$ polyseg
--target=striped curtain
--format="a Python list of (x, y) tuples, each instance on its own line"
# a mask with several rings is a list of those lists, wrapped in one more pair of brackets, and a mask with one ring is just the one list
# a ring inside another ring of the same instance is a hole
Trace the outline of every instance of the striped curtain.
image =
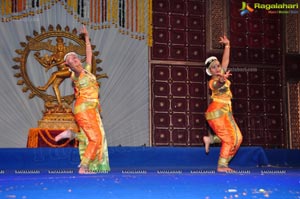
[(74, 19), (81, 23), (86, 25), (95, 30), (111, 28), (118, 28), (120, 33), (135, 39), (147, 41), (148, 45), (152, 46), (152, 0), (88, 0), (90, 1), (82, 0), (1, 0), (0, 8), (2, 22), (9, 22), (13, 20), (20, 20), (26, 17), (40, 14), (54, 5), (58, 3), (66, 9), (68, 13), (74, 16)]

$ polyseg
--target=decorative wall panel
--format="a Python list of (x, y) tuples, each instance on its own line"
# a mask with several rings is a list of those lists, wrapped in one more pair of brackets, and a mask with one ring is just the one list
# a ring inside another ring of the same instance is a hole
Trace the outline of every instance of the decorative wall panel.
[(258, 9), (246, 16), (241, 15), (242, 0), (212, 0), (208, 1), (196, 0), (154, 0), (153, 4), (154, 28), (153, 26), (154, 40), (150, 56), (150, 100), (151, 144), (157, 146), (203, 146), (202, 138), (209, 130), (203, 114), (207, 107), (210, 93), (208, 92), (207, 83), (209, 77), (205, 73), (204, 62), (206, 57), (212, 54), (220, 58), (222, 57), (223, 48), (219, 43), (219, 36), (227, 33), (231, 42), (231, 54), (230, 67), (233, 74), (231, 78), (232, 84), (233, 100), (232, 100), (234, 116), (243, 134), (243, 146), (262, 146), (268, 148), (288, 148), (288, 140), (286, 112), (285, 71), (283, 65), (284, 52), (282, 47), (284, 42), (282, 30), (283, 26), (283, 17), (279, 15), (270, 15)]
[[(244, 68), (244, 72), (234, 72), (232, 80), (233, 81), (232, 90), (234, 98), (233, 101), (233, 109), (235, 117), (244, 137), (243, 145), (256, 146), (262, 146), (270, 148), (282, 148), (287, 147), (286, 138), (284, 110), (283, 106), (284, 100), (282, 92), (283, 88), (281, 82), (281, 70), (277, 69), (263, 68), (259, 68), (254, 72), (247, 72), (247, 68)], [(274, 134), (275, 130), (277, 134)]]
[[(285, 56), (285, 68), (286, 76), (288, 81), (298, 82), (300, 79), (300, 53), (298, 54), (289, 54)], [(300, 38), (300, 35), (299, 36)]]
[(151, 60), (165, 60), (188, 61), (202, 61), (205, 57), (205, 1), (187, 0), (176, 0), (172, 1), (164, 0), (155, 0), (153, 3), (153, 46), (151, 49)]
[(290, 148), (295, 149), (300, 149), (300, 82), (292, 82), (288, 84), (289, 96), (289, 119), (290, 141)]
[(151, 111), (151, 127), (153, 132), (152, 141), (153, 145), (158, 146), (198, 146), (202, 144), (202, 137), (207, 133), (206, 124), (204, 116), (204, 112), (207, 105), (207, 87), (204, 69), (198, 66), (163, 64), (152, 64), (151, 67), (151, 91), (151, 107), (153, 107)]
[(286, 30), (285, 28), (286, 36), (285, 42), (286, 44), (286, 53), (291, 54), (300, 54), (300, 24), (300, 13), (296, 14), (294, 14), (286, 15), (285, 18)]
[(222, 35), (227, 33), (228, 15), (227, 13), (228, 9), (223, 8), (227, 8), (228, 4), (229, 3), (223, 0), (209, 0), (211, 1), (207, 1), (206, 12), (206, 19), (207, 17), (206, 24), (206, 33), (207, 49), (206, 49), (208, 54), (213, 53), (220, 53), (221, 47), (222, 47), (219, 43), (219, 37)]
[[(234, 97), (233, 102), (233, 108), (237, 122), (240, 126), (244, 137), (243, 145), (253, 145), (262, 146), (270, 148), (284, 148), (288, 146), (287, 141), (285, 112), (286, 110), (283, 104), (285, 103), (284, 91), (284, 80), (282, 77), (283, 52), (282, 47), (282, 16), (278, 15), (270, 15), (264, 10), (254, 9), (254, 11), (245, 15), (241, 15), (242, 0), (230, 0), (230, 24), (229, 32), (231, 41), (231, 65), (237, 65), (241, 72), (234, 72), (232, 88)], [(252, 2), (247, 2), (252, 7)]]
[[(233, 49), (232, 63), (265, 64), (269, 65), (272, 64), (277, 67), (282, 63), (282, 51), (281, 47), (282, 41), (282, 35), (281, 31), (282, 17), (278, 14), (274, 14), (272, 15), (263, 10), (254, 9), (254, 12), (250, 13), (246, 15), (241, 15), (242, 0), (230, 0), (230, 31), (231, 45)], [(250, 6), (252, 5), (250, 2)]]

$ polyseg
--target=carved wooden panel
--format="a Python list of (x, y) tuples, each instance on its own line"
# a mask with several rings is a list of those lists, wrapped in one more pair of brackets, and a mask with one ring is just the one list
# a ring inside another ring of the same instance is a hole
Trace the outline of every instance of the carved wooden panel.
[[(281, 58), (283, 53), (281, 48), (282, 38), (282, 18), (278, 14), (276, 15), (267, 14), (264, 10), (254, 9), (254, 12), (251, 12), (245, 15), (241, 15), (242, 0), (230, 0), (230, 33), (232, 52), (232, 62), (235, 63), (266, 64), (273, 64), (279, 66), (282, 62)], [(252, 2), (247, 2), (251, 6), (252, 6)]]
[(204, 116), (204, 113), (207, 106), (206, 79), (205, 72), (203, 68), (195, 66), (183, 65), (161, 64), (152, 64), (151, 67), (151, 115), (152, 141), (153, 145), (158, 146), (197, 146), (202, 145), (202, 136), (207, 133), (206, 124)]
[[(243, 145), (273, 147), (288, 147), (286, 142), (287, 136), (285, 132), (285, 122), (283, 105), (284, 101), (282, 90), (283, 90), (281, 76), (281, 70), (265, 68), (259, 68), (254, 71), (247, 71), (247, 67), (241, 72), (234, 72), (232, 78), (233, 107), (234, 115), (244, 137)], [(276, 135), (272, 134), (276, 131)]]
[(286, 46), (286, 53), (292, 53), (290, 54), (300, 53), (300, 24), (300, 13), (296, 14), (294, 14), (286, 15), (285, 18), (286, 25), (285, 28), (286, 36), (285, 40)]
[[(207, 79), (204, 69), (201, 67), (182, 65), (173, 65), (151, 64), (151, 75), (156, 78), (151, 78), (151, 108), (151, 125), (154, 133), (152, 137), (152, 143), (157, 146), (195, 146), (202, 145), (201, 137), (207, 133), (207, 125), (204, 116), (207, 106)], [(285, 119), (284, 116), (283, 99), (281, 79), (281, 71), (277, 69), (261, 68), (254, 72), (248, 72), (246, 68), (240, 72), (234, 72), (232, 79), (233, 105), (234, 116), (245, 138), (242, 145), (273, 147), (286, 147)], [(273, 134), (274, 130), (277, 134)]]
[[(273, 148), (274, 147), (287, 147), (287, 137), (285, 125), (286, 120), (284, 116), (285, 110), (283, 105), (285, 101), (283, 90), (282, 70), (281, 69), (283, 57), (282, 42), (283, 38), (282, 33), (282, 17), (279, 15), (271, 15), (262, 10), (254, 9), (254, 12), (241, 16), (242, 0), (230, 0), (230, 28), (229, 28), (231, 43), (231, 63), (241, 65), (238, 67), (245, 67), (243, 72), (235, 72), (233, 75), (232, 91), (234, 96), (233, 103), (233, 108), (237, 122), (241, 127), (244, 138), (243, 144), (261, 146)], [(253, 5), (253, 1), (248, 1), (249, 5)], [(253, 71), (248, 70), (253, 68)]]
[(290, 147), (293, 149), (300, 149), (300, 82), (289, 82), (291, 83), (288, 83), (289, 96), (288, 94), (289, 100), (289, 120), (290, 138)]
[(206, 36), (207, 42), (207, 49), (208, 53), (219, 53), (221, 48), (221, 46), (219, 43), (219, 36), (227, 33), (227, 28), (228, 18), (227, 9), (223, 9), (227, 7), (227, 5), (226, 1), (220, 0), (209, 0), (211, 1), (207, 1), (207, 7), (206, 5), (208, 15), (207, 16), (207, 22), (206, 26), (207, 38)]
[(205, 1), (190, 1), (176, 0), (172, 1), (166, 0), (155, 0), (153, 3), (153, 46), (151, 49), (151, 60), (165, 60), (188, 61), (203, 61), (205, 58), (205, 7)]
[[(283, 63), (284, 52), (283, 45), (284, 39), (282, 30), (284, 22), (284, 17), (277, 15), (270, 15), (258, 9), (245, 16), (240, 15), (243, 0), (213, 0), (209, 1), (199, 0), (153, 0), (153, 46), (150, 50), (150, 100), (151, 144), (157, 146), (202, 146), (202, 136), (207, 133), (208, 129), (204, 116), (207, 107), (209, 95), (207, 84), (208, 77), (204, 70), (204, 59), (211, 54), (221, 58), (223, 48), (219, 43), (219, 36), (225, 34), (229, 35), (231, 43), (231, 61), (229, 66), (232, 70), (233, 76), (231, 77), (233, 98), (232, 102), (235, 119), (243, 134), (244, 139), (242, 145), (249, 146), (260, 146), (272, 148), (288, 148), (288, 135), (286, 127), (286, 100)], [(290, 50), (296, 46), (290, 45)], [(290, 35), (295, 36), (291, 30)], [(252, 1), (247, 1), (251, 5)], [(294, 68), (298, 66), (294, 64)]]
[[(296, 82), (300, 80), (300, 54), (287, 54), (285, 60), (285, 70), (288, 81), (296, 81)], [(299, 36), (300, 38), (300, 35)]]

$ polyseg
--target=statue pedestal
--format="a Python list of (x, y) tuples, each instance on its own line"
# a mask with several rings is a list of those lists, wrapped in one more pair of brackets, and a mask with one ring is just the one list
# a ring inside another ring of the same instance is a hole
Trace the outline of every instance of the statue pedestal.
[(63, 107), (55, 106), (57, 107), (46, 108), (46, 111), (44, 111), (42, 119), (38, 121), (38, 128), (55, 129), (70, 129), (75, 132), (79, 132), (79, 129), (76, 123), (74, 116), (70, 107)]
[(38, 128), (57, 129), (70, 129), (75, 132), (78, 132), (79, 130), (79, 129), (74, 118), (74, 117), (73, 113), (45, 113), (41, 121), (40, 119), (38, 122)]
[(79, 132), (79, 128), (76, 122), (73, 114), (70, 108), (64, 109), (50, 109), (44, 112), (42, 119), (38, 121), (38, 128), (33, 128), (29, 129), (27, 144), (27, 148), (48, 147), (52, 147), (56, 148), (63, 147), (77, 147), (78, 145), (77, 140), (64, 139), (58, 142), (55, 141), (55, 136), (56, 136), (63, 131), (70, 128), (74, 132)]

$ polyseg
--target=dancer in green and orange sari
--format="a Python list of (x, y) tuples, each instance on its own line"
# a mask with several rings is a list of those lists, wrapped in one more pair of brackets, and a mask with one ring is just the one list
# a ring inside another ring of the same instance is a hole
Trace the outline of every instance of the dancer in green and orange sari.
[(217, 171), (220, 172), (231, 172), (235, 171), (228, 166), (230, 161), (234, 157), (240, 146), (243, 138), (239, 128), (236, 123), (233, 116), (232, 111), (231, 101), (232, 95), (230, 88), (231, 82), (227, 79), (231, 75), (230, 71), (226, 71), (229, 64), (230, 52), (230, 42), (226, 36), (222, 36), (224, 37), (220, 37), (220, 43), (225, 45), (223, 53), (222, 62), (220, 63), (216, 57), (212, 56), (208, 58), (205, 62), (206, 68), (206, 73), (210, 76), (212, 76), (208, 84), (211, 91), (211, 102), (208, 107), (205, 116), (208, 123), (212, 130), (214, 131), (215, 135), (211, 134), (203, 137), (206, 152), (208, 153), (210, 144), (217, 143), (221, 143), (221, 148), (218, 162)]
[(70, 130), (67, 130), (56, 136), (55, 140), (58, 141), (65, 138), (71, 139), (75, 137), (79, 140), (79, 152), (81, 160), (79, 167), (79, 174), (88, 174), (98, 172), (106, 172), (110, 170), (108, 152), (104, 129), (100, 115), (100, 106), (98, 93), (99, 91), (99, 86), (95, 76), (91, 72), (92, 54), (92, 50), (87, 30), (84, 25), (81, 31), (85, 36), (86, 48), (86, 64), (84, 68), (76, 53), (72, 52), (65, 54), (64, 59), (66, 64), (72, 72), (71, 77), (75, 86), (74, 91), (76, 100), (74, 106), (74, 111), (75, 119), (80, 129), (80, 133), (75, 133)]

